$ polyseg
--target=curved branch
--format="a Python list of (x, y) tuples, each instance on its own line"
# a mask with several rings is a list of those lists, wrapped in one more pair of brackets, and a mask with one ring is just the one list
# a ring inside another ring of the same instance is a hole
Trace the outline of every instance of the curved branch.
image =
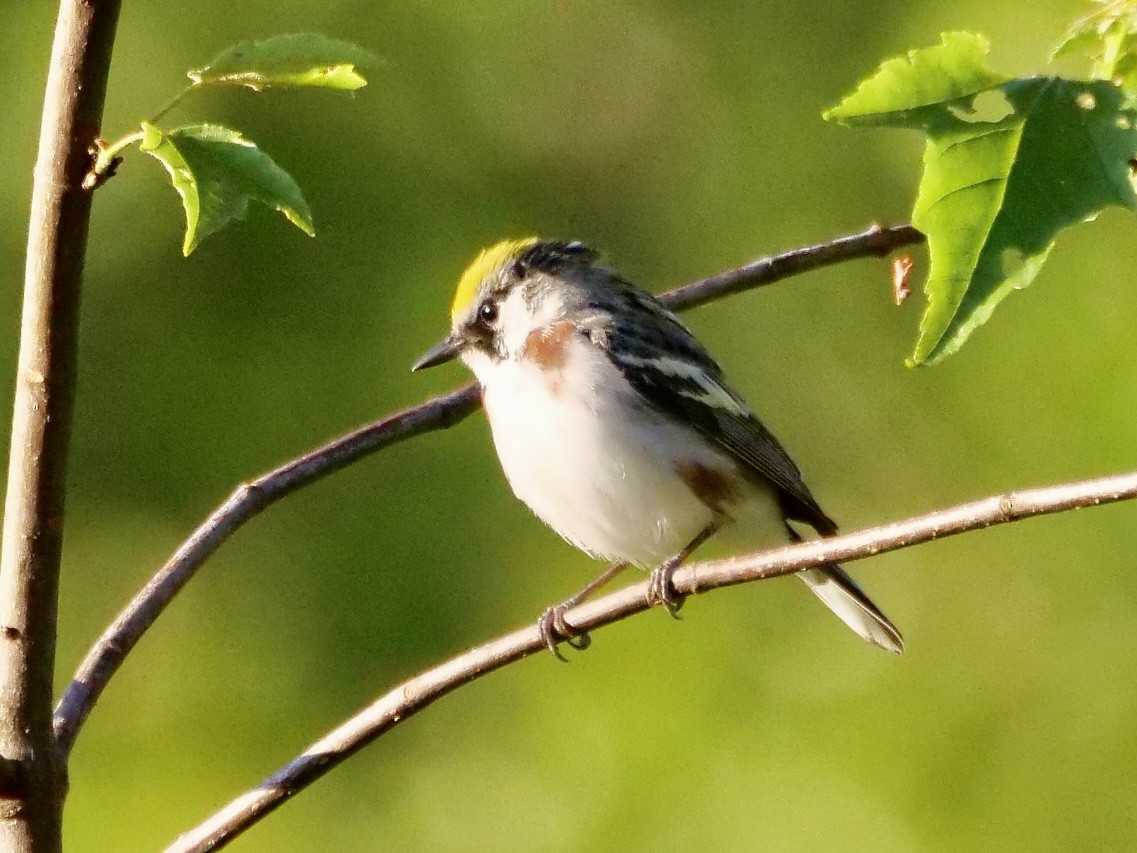
[(660, 299), (671, 309), (680, 311), (699, 306), (724, 297), (774, 283), (788, 277), (853, 259), (873, 256), (884, 257), (902, 247), (921, 244), (926, 240), (925, 236), (911, 225), (885, 227), (874, 225), (862, 232), (759, 259), (739, 267), (675, 289), (661, 295)]
[[(129, 652), (206, 559), (244, 523), (277, 500), (369, 454), (414, 435), (452, 426), (473, 412), (481, 402), (475, 384), (468, 384), (449, 394), (392, 415), (334, 441), (240, 487), (208, 517), (140, 591), (90, 649), (55, 711), (54, 727), (61, 748), (67, 753), (95, 703)], [(884, 256), (901, 247), (922, 243), (925, 237), (912, 226), (882, 227), (876, 224), (862, 232), (766, 258), (667, 293), (661, 297), (672, 309), (681, 310), (807, 271), (861, 257)]]
[[(696, 563), (679, 570), (674, 577), (675, 588), (682, 594), (697, 594), (724, 587), (769, 578), (835, 562), (850, 562), (949, 536), (1036, 516), (1137, 498), (1137, 471), (1112, 477), (1003, 494), (881, 526), (752, 555)], [(196, 853), (220, 849), (290, 798), (385, 732), (461, 686), (545, 648), (535, 624), (489, 641), (407, 680), (344, 723), (255, 788), (243, 794), (167, 848), (166, 853)], [(566, 615), (573, 627), (589, 632), (650, 608), (647, 597), (649, 582), (645, 580), (570, 610)]]
[(329, 475), (367, 455), (418, 434), (452, 426), (476, 410), (479, 399), (477, 388), (471, 384), (406, 410), (400, 411), (333, 441), (240, 486), (195, 531), (131, 601), (99, 639), (81, 665), (55, 711), (55, 733), (60, 749), (69, 753), (77, 733), (107, 683), (146, 630), (199, 568), (238, 528), (267, 507), (296, 490)]

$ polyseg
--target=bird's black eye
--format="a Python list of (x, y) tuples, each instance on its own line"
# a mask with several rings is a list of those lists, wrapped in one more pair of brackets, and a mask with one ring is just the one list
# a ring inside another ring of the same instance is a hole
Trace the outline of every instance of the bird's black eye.
[(496, 302), (492, 300), (487, 300), (480, 305), (478, 309), (478, 317), (481, 322), (486, 325), (494, 324), (498, 317), (498, 306)]

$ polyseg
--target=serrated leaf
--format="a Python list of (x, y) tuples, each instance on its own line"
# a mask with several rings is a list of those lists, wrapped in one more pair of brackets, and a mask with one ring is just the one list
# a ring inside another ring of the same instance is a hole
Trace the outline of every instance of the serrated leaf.
[(1092, 59), (1091, 77), (1108, 80), (1123, 85), (1128, 72), (1120, 66), (1133, 63), (1137, 49), (1137, 0), (1098, 0), (1099, 9), (1075, 21), (1068, 29), (1051, 53), (1051, 60), (1081, 53)]
[(825, 119), (851, 126), (919, 126), (921, 113), (929, 106), (940, 112), (944, 105), (963, 101), (1010, 79), (987, 68), (985, 58), (989, 45), (982, 36), (964, 32), (952, 32), (941, 35), (941, 45), (913, 51), (883, 63), (875, 74), (861, 83), (854, 92), (822, 115)]
[(201, 241), (233, 221), (246, 217), (249, 201), (257, 201), (279, 211), (291, 222), (310, 236), (314, 235), (311, 213), (300, 189), (292, 178), (251, 141), (229, 128), (207, 124), (181, 127), (165, 132), (145, 122), (142, 126), (144, 134), (140, 148), (160, 161), (169, 173), (174, 187), (181, 197), (186, 217), (186, 230), (182, 253), (188, 256)]
[(265, 40), (243, 42), (227, 48), (204, 67), (189, 71), (188, 75), (195, 84), (240, 85), (259, 91), (271, 87), (317, 87), (351, 91), (366, 86), (366, 79), (356, 70), (356, 66), (376, 63), (376, 56), (351, 43), (311, 32), (276, 36)]
[(912, 127), (928, 135), (922, 177), (912, 223), (927, 235), (931, 260), (925, 291), (928, 301), (912, 363), (935, 363), (954, 353), (1010, 291), (1027, 286), (1037, 274), (1062, 229), (1090, 218), (1109, 205), (1137, 208), (1128, 162), (1137, 152), (1137, 112), (1121, 90), (1106, 81), (1075, 81), (1052, 77), (1006, 81), (985, 68), (982, 39), (949, 33), (941, 45), (888, 62), (827, 116), (857, 126)]
[(1128, 162), (1137, 152), (1137, 115), (1116, 87), (1104, 81), (1073, 81), (1049, 77), (1015, 80), (999, 88), (1014, 112), (1002, 120), (983, 127), (966, 124), (931, 136), (925, 151), (925, 170), (913, 216), (913, 224), (929, 236), (931, 267), (926, 288), (929, 304), (922, 321), (913, 363), (934, 363), (956, 352), (973, 330), (984, 323), (1004, 296), (1033, 282), (1062, 229), (1092, 218), (1109, 205), (1137, 208)]
[(1094, 27), (1086, 27), (1083, 19), (1070, 28), (1052, 50), (1049, 58), (1052, 62), (1057, 59), (1069, 57), (1077, 54), (1090, 55), (1101, 48), (1101, 37)]

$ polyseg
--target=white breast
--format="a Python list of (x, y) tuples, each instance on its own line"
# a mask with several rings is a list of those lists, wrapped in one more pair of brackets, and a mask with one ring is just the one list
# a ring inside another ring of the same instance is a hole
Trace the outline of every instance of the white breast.
[[(516, 495), (561, 536), (594, 556), (652, 566), (685, 547), (712, 519), (712, 510), (692, 492), (676, 471), (676, 464), (695, 462), (727, 470), (733, 464), (690, 430), (669, 422), (636, 401), (635, 393), (605, 354), (585, 339), (572, 339), (560, 372), (548, 371), (525, 359), (509, 359), (476, 371), (483, 383), (485, 407), (502, 467)], [(771, 502), (762, 495), (748, 495), (767, 504)]]

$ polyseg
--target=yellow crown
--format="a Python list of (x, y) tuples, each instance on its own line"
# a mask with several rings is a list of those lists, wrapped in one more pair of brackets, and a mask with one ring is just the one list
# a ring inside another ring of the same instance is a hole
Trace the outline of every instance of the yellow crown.
[(482, 282), (505, 263), (539, 242), (537, 237), (516, 240), (505, 240), (483, 250), (462, 274), (456, 289), (451, 308), (451, 317), (453, 323), (463, 314), (478, 293)]

